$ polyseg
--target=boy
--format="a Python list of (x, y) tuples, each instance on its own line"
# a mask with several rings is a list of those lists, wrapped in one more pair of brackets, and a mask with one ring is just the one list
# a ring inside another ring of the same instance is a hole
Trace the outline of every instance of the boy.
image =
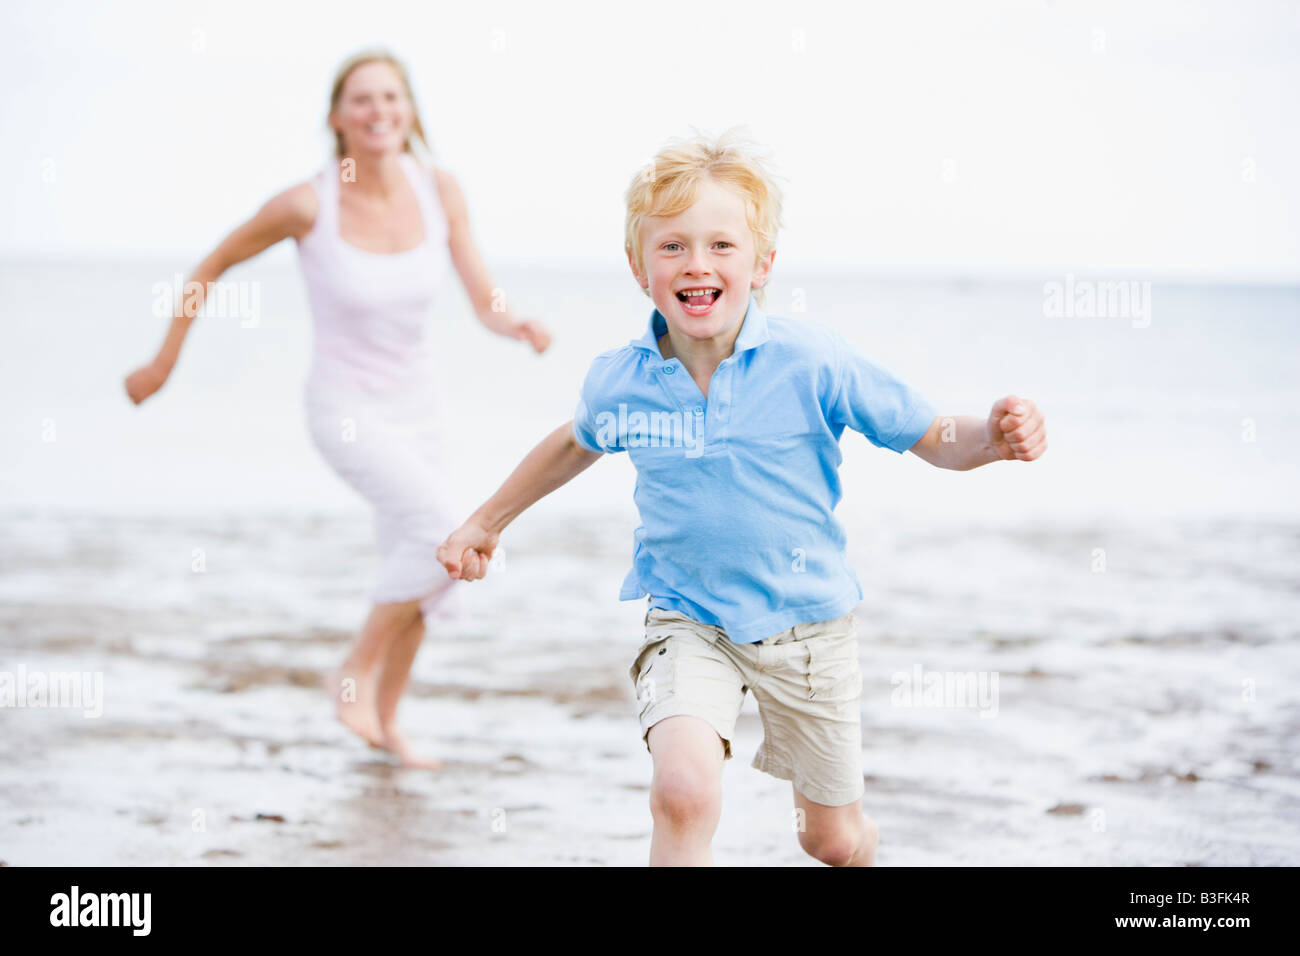
[(831, 514), (840, 497), (838, 441), (845, 425), (899, 454), (909, 449), (936, 467), (965, 470), (1000, 459), (1034, 460), (1046, 449), (1043, 418), (1031, 402), (1010, 395), (996, 402), (988, 418), (940, 418), (921, 396), (861, 356), (831, 330), (765, 315), (758, 306), (774, 259), (781, 199), (766, 170), (743, 143), (699, 138), (668, 145), (634, 180), (628, 191), (625, 248), (633, 274), (655, 305), (645, 336), (595, 358), (586, 377), (574, 419), (543, 439), (491, 498), (439, 548), (438, 558), (453, 579), (483, 578), (501, 532), (519, 513), (609, 452), (628, 451), (638, 472), (635, 500), (643, 523), (635, 532), (634, 565), (619, 596), (624, 600), (650, 596), (645, 638), (628, 673), (637, 691), (643, 739), (653, 759), (651, 865), (712, 864), (711, 842), (721, 811), (721, 772), (745, 692), (754, 691), (765, 734), (752, 766), (792, 783), (795, 806), (803, 811), (799, 839), (806, 852), (831, 865), (873, 865), (877, 840), (875, 824), (863, 813), (859, 698), (861, 687), (854, 609), (863, 593), (844, 555), (844, 533)]

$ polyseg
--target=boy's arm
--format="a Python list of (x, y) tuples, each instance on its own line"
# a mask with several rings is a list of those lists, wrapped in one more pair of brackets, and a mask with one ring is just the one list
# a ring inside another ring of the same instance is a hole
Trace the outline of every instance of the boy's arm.
[(550, 434), (527, 455), (498, 490), (458, 529), (438, 548), (437, 557), (452, 579), (475, 580), (484, 577), (501, 532), (513, 519), (538, 500), (566, 483), (601, 457), (603, 453), (590, 450), (577, 443), (571, 420)]
[(973, 416), (948, 416), (935, 418), (927, 432), (909, 450), (936, 467), (964, 471), (999, 460), (1035, 460), (1045, 452), (1047, 445), (1044, 417), (1031, 400), (1009, 395), (996, 401), (986, 421)]

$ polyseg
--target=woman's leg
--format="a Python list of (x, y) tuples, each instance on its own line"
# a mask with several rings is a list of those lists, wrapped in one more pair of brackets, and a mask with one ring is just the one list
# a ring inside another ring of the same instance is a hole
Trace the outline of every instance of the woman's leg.
[[(448, 530), (457, 526), (457, 510), (442, 499), (437, 489), (445, 466), (430, 408), (424, 406), (384, 408), (373, 414), (365, 401), (355, 407), (331, 404), (311, 417), (314, 440), (340, 477), (362, 495), (374, 510), (380, 573), (377, 594), (404, 594), (428, 586), (435, 590), (418, 600), (375, 604), (359, 640), (329, 683), (342, 722), (373, 745), (396, 753), (405, 765), (438, 766), (437, 761), (424, 761), (414, 755), (395, 725), (397, 703), (409, 681), (409, 672), (424, 633), (422, 613), (438, 603), (452, 583), (438, 563), (435, 555)], [(342, 415), (353, 418), (356, 434), (346, 441), (335, 434)], [(348, 680), (352, 696), (338, 696)], [(408, 423), (422, 423), (425, 429), (412, 432)]]
[(344, 725), (376, 747), (384, 746), (378, 707), (380, 678), (379, 669), (391, 646), (406, 635), (414, 622), (422, 625), (419, 601), (374, 604), (358, 640), (340, 666), (326, 678), (326, 689), (335, 703), (338, 718)]
[(389, 646), (379, 671), (376, 706), (381, 746), (399, 757), (403, 766), (437, 769), (443, 765), (440, 760), (418, 756), (396, 724), (396, 713), (399, 700), (409, 683), (409, 674), (425, 632), (423, 616), (418, 614), (403, 634), (399, 635)]
[(377, 714), (382, 746), (399, 757), (403, 765), (436, 769), (442, 766), (439, 760), (421, 757), (414, 753), (405, 737), (396, 726), (396, 714), (398, 703), (409, 683), (409, 675), (421, 642), (425, 635), (425, 615), (436, 612), (452, 595), (455, 585), (449, 578), (438, 583), (437, 589), (419, 601), (419, 611), (408, 629), (389, 645), (380, 668), (377, 690)]

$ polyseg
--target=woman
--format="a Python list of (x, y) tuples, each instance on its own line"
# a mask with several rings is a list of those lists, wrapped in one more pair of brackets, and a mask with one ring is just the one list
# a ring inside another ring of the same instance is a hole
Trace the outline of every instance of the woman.
[[(440, 608), (453, 585), (436, 558), (436, 549), (460, 520), (440, 497), (447, 461), (439, 442), (436, 371), (427, 330), (429, 307), (444, 278), (445, 247), (480, 321), (495, 333), (529, 342), (540, 354), (551, 340), (541, 323), (517, 320), (502, 304), (470, 233), (465, 203), (455, 179), (442, 169), (426, 170), (411, 153), (412, 138), (427, 146), (404, 66), (387, 52), (375, 51), (355, 55), (341, 66), (333, 84), (328, 121), (336, 140), (335, 156), (318, 175), (271, 198), (253, 218), (232, 232), (198, 267), (185, 289), (205, 289), (228, 269), (290, 236), (297, 242), (315, 328), (312, 360), (304, 397), (313, 442), (336, 472), (374, 507), (381, 569), (372, 607), (357, 644), (325, 683), (342, 722), (372, 745), (393, 752), (403, 765), (436, 768), (442, 763), (416, 756), (395, 723), (396, 708), (425, 629), (424, 618)], [(161, 388), (172, 370), (201, 296), (178, 311), (156, 359), (126, 378), (127, 394), (136, 405)]]

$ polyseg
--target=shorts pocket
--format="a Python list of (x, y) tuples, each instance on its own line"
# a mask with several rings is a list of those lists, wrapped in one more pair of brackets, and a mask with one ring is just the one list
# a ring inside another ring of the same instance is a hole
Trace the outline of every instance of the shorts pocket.
[(842, 701), (859, 697), (862, 687), (862, 677), (859, 659), (857, 635), (855, 630), (847, 635), (831, 635), (809, 638), (804, 641), (808, 654), (807, 688), (809, 700), (830, 701)]
[(639, 712), (643, 713), (658, 700), (663, 698), (672, 684), (677, 648), (670, 635), (654, 635), (643, 643), (629, 671), (639, 707)]

